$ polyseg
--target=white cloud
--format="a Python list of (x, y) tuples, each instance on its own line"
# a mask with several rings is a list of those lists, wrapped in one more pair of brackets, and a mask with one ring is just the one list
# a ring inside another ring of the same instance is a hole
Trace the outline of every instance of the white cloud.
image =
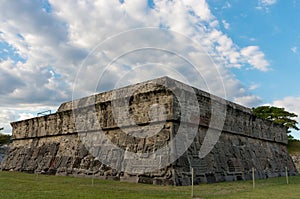
[(234, 102), (235, 102), (242, 105), (247, 105), (245, 106), (252, 108), (250, 107), (255, 107), (259, 105), (262, 101), (260, 97), (253, 95), (249, 95), (247, 96), (236, 97), (234, 98)]
[(222, 8), (223, 9), (228, 9), (232, 7), (232, 4), (231, 6), (230, 2), (227, 1)]
[(37, 113), (48, 110), (50, 110), (53, 112), (55, 112), (57, 108), (56, 106), (47, 106), (44, 104), (38, 104), (32, 103), (30, 104), (17, 104), (13, 107), (9, 107), (1, 106), (0, 113), (0, 128), (4, 127), (3, 133), (10, 134), (12, 129), (10, 125), (11, 122), (16, 121), (27, 119), (33, 117), (37, 115)]
[(260, 87), (260, 85), (255, 83), (254, 83), (249, 86), (249, 90), (255, 90)]
[(298, 49), (295, 45), (295, 47), (293, 47), (292, 46), (291, 51), (296, 54), (297, 52), (298, 54)]
[[(280, 100), (276, 100), (272, 103), (274, 106), (281, 107), (285, 108), (287, 111), (293, 112), (297, 114), (299, 116), (300, 116), (300, 102), (299, 104), (300, 100), (300, 97), (290, 96), (289, 97), (285, 97), (285, 98)], [(299, 118), (298, 116), (298, 120), (300, 123), (300, 117)]]
[(258, 6), (255, 8), (259, 10), (264, 10), (268, 12), (269, 10), (269, 6), (271, 6), (275, 4), (276, 4), (277, 0), (258, 0)]
[(26, 113), (20, 113), (19, 116), (18, 120), (25, 120), (33, 117), (37, 115), (34, 114), (25, 112)]
[(276, 3), (278, 1), (276, 0), (259, 0), (259, 3), (263, 5), (272, 5)]
[[(294, 113), (298, 115), (299, 116), (295, 119), (299, 122), (298, 126), (300, 129), (300, 97), (296, 96), (290, 96), (286, 97), (284, 99), (276, 100), (270, 105), (283, 108), (288, 111)], [(298, 139), (300, 139), (300, 133), (298, 132), (293, 132), (293, 136), (297, 138)]]
[(0, 132), (6, 133), (10, 133), (11, 131), (11, 127), (9, 123), (10, 121), (14, 121), (16, 118), (17, 120), (16, 116), (15, 111), (9, 110), (1, 110), (0, 108), (0, 128), (5, 128)]
[(230, 28), (230, 24), (225, 20), (222, 20), (223, 25), (225, 29), (229, 29)]
[[(256, 46), (251, 46), (240, 49), (229, 36), (220, 31), (219, 20), (212, 14), (206, 1), (185, 0), (165, 1), (155, 0), (153, 9), (148, 7), (147, 1), (137, 0), (125, 0), (123, 4), (119, 0), (101, 1), (48, 0), (52, 10), (48, 13), (39, 5), (40, 1), (36, 0), (29, 2), (7, 0), (1, 3), (0, 12), (0, 20), (1, 26), (0, 41), (7, 42), (25, 62), (16, 62), (11, 58), (0, 62), (0, 79), (1, 83), (0, 100), (3, 109), (9, 107), (15, 107), (7, 112), (1, 112), (3, 116), (1, 122), (24, 118), (32, 113), (30, 107), (37, 106), (40, 111), (49, 106), (56, 106), (67, 100), (71, 100), (73, 84), (81, 64), (94, 47), (102, 42), (104, 50), (90, 56), (83, 69), (86, 73), (80, 74), (80, 95), (83, 96), (94, 91), (99, 79), (100, 72), (106, 70), (105, 78), (101, 79), (101, 85), (103, 89), (113, 88), (120, 78), (132, 77), (132, 80), (139, 81), (164, 75), (186, 79), (204, 89), (209, 85), (211, 92), (218, 94), (220, 86), (214, 80), (219, 73), (223, 81), (228, 99), (238, 99), (242, 103), (247, 105), (260, 100), (252, 96), (252, 101), (247, 91), (233, 75), (228, 71), (227, 67), (242, 68), (246, 63), (252, 68), (267, 72), (269, 64), (261, 50)], [(156, 50), (150, 51), (145, 51), (147, 56), (140, 51), (135, 51), (125, 55), (112, 64), (109, 68), (105, 68), (112, 59), (127, 51), (134, 50), (136, 44), (153, 47), (163, 45), (163, 49), (172, 49), (176, 52), (183, 52), (187, 59), (194, 60), (201, 69), (202, 80), (198, 80), (197, 75), (188, 63), (171, 54)], [(126, 34), (126, 31), (146, 27), (162, 27), (172, 31), (157, 35), (144, 32), (140, 34)], [(195, 43), (199, 44), (209, 53), (216, 63), (216, 67), (212, 68), (208, 61), (203, 58)], [(221, 21), (225, 28), (229, 28), (229, 22)], [(187, 36), (190, 40), (175, 35), (177, 34)], [(121, 37), (111, 37), (124, 32)], [(186, 41), (194, 41), (193, 46)], [(155, 63), (159, 70), (153, 65), (148, 63)], [(180, 40), (185, 45), (180, 45)], [(17, 108), (22, 108), (21, 113)], [(248, 100), (242, 98), (248, 96)], [(226, 7), (230, 7), (229, 2)], [(141, 73), (133, 73), (137, 71)]]
[(264, 53), (260, 50), (258, 46), (249, 46), (247, 47), (246, 47), (241, 50), (241, 54), (246, 61), (255, 68), (260, 70), (263, 71), (267, 71), (270, 69), (268, 68), (270, 64), (269, 63), (265, 58), (265, 57)]

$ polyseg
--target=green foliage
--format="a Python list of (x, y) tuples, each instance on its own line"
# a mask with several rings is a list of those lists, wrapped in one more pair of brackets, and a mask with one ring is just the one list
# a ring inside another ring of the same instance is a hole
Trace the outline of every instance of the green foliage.
[(288, 141), (290, 142), (295, 140), (293, 136), (292, 135), (288, 135)]
[(286, 112), (284, 108), (280, 108), (272, 106), (259, 106), (261, 107), (253, 108), (252, 110), (254, 115), (258, 117), (263, 119), (267, 119), (272, 121), (278, 124), (281, 124), (285, 126), (289, 129), (293, 129), (298, 130), (300, 129), (297, 127), (298, 122), (291, 118), (293, 118), (298, 116), (294, 113), (292, 113), (287, 111)]
[(10, 142), (11, 135), (10, 137), (10, 135), (2, 134), (0, 132), (0, 145), (9, 144)]
[[(90, 199), (97, 198), (114, 199), (123, 198), (136, 199), (153, 199), (157, 198), (168, 199), (182, 199), (191, 198), (191, 186), (185, 186), (178, 187), (172, 186), (162, 186), (147, 184), (140, 184), (120, 182), (116, 181), (95, 179), (92, 187), (92, 178), (79, 178), (59, 176), (47, 176), (5, 171), (0, 173), (0, 198), (29, 199), (35, 198), (56, 199), (63, 198), (81, 199), (85, 198)], [(288, 186), (286, 183), (285, 177), (264, 179), (265, 180), (256, 180), (256, 188), (252, 190), (252, 181), (225, 182), (212, 184), (202, 184), (194, 186), (194, 194), (195, 198), (228, 198), (235, 199), (270, 198), (274, 199), (289, 198), (300, 198), (300, 176), (290, 176)]]
[(300, 141), (298, 140), (292, 139), (294, 140), (289, 141), (291, 140), (289, 140), (287, 147), (290, 154), (300, 154)]

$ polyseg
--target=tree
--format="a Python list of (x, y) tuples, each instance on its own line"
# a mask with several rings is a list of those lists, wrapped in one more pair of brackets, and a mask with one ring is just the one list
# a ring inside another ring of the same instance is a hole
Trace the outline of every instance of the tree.
[(9, 144), (10, 142), (11, 135), (10, 137), (10, 135), (2, 134), (0, 132), (0, 146), (5, 144)]
[(290, 118), (299, 117), (294, 113), (292, 113), (287, 111), (286, 112), (284, 108), (280, 108), (272, 106), (259, 106), (261, 107), (253, 108), (252, 107), (253, 114), (258, 117), (263, 119), (267, 119), (273, 121), (274, 123), (281, 124), (287, 127), (288, 128), (288, 133), (292, 131), (289, 130), (290, 129), (300, 130), (297, 126), (298, 122), (295, 120)]

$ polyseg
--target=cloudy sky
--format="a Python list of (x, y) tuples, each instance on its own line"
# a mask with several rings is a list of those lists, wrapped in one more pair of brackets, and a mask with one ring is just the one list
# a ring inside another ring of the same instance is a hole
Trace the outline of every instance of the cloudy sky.
[[(11, 133), (9, 122), (35, 116), (39, 112), (50, 109), (54, 113), (61, 103), (97, 92), (108, 90), (129, 84), (167, 75), (207, 91), (251, 108), (260, 105), (267, 104), (283, 107), (300, 115), (300, 78), (298, 77), (300, 68), (300, 1), (266, 0), (241, 1), (235, 0), (222, 1), (218, 0), (150, 0), (146, 1), (140, 0), (64, 0), (0, 0), (0, 127), (4, 127), (4, 133)], [(300, 138), (300, 133), (292, 133), (295, 137)]]

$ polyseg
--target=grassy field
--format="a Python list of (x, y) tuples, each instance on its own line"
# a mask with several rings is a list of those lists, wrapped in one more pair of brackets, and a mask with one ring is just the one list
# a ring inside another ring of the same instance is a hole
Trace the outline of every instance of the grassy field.
[[(89, 199), (96, 198), (112, 199), (117, 198), (131, 198), (142, 199), (163, 198), (165, 199), (170, 198), (174, 199), (181, 198), (191, 198), (191, 186), (182, 187), (149, 185), (143, 184), (137, 184), (95, 179), (92, 187), (92, 179), (88, 178), (79, 178), (56, 176), (50, 176), (29, 174), (14, 172), (0, 172), (0, 198), (20, 198), (24, 199), (28, 198), (44, 198), (48, 199), (55, 198), (85, 198)], [(274, 199), (279, 198), (300, 198), (300, 176), (294, 176), (289, 178), (289, 183), (287, 186), (285, 178), (275, 178), (263, 180), (257, 180), (255, 189), (252, 188), (252, 181), (226, 182), (227, 183), (206, 184), (196, 185), (194, 188), (194, 195), (200, 198), (270, 198)]]

